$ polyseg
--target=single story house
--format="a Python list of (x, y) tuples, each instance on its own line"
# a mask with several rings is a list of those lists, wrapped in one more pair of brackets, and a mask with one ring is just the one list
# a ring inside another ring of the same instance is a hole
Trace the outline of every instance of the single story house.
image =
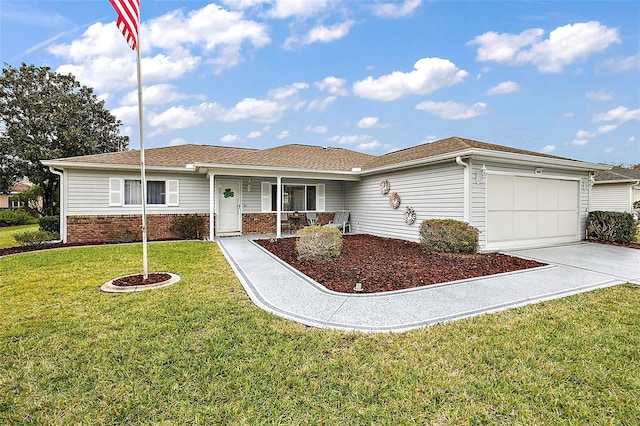
[[(193, 145), (145, 149), (147, 189), (148, 240), (171, 238), (170, 224), (180, 215), (197, 214), (205, 218), (209, 237), (248, 234), (281, 235), (283, 215), (295, 212), (314, 212), (323, 224), (329, 221), (337, 211), (349, 211), (351, 232), (418, 241), (420, 222), (433, 218), (450, 218), (467, 222), (480, 230), (480, 246), (483, 251), (538, 246), (579, 241), (585, 235), (585, 220), (589, 209), (592, 174), (611, 167), (456, 137), (449, 138), (377, 156), (339, 148), (293, 144), (264, 149)], [(61, 236), (66, 242), (90, 242), (107, 241), (116, 233), (128, 230), (139, 233), (141, 221), (141, 183), (138, 151), (129, 151), (43, 161), (61, 180)]]
[(634, 213), (633, 203), (640, 200), (640, 170), (621, 167), (613, 167), (609, 170), (599, 171), (595, 173), (590, 206), (591, 211), (601, 210)]
[[(17, 200), (15, 196), (23, 192), (24, 191), (33, 187), (33, 183), (26, 180), (22, 180), (13, 184), (7, 193), (0, 192), (0, 210), (9, 209), (17, 209), (26, 207), (23, 202)], [(39, 200), (39, 205), (41, 205), (41, 200)]]

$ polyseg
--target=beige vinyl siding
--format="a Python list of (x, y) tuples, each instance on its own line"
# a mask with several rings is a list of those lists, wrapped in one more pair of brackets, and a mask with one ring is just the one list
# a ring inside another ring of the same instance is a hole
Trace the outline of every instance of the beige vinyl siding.
[[(483, 164), (489, 173), (494, 172), (511, 173), (526, 176), (536, 176), (534, 172), (536, 166), (533, 164), (529, 166), (516, 166), (502, 163), (471, 160), (471, 225), (479, 229), (480, 233), (479, 239), (481, 249), (485, 247), (487, 243), (486, 238), (486, 178), (481, 178), (481, 171)], [(584, 234), (587, 213), (589, 208), (589, 192), (588, 185), (589, 177), (587, 172), (578, 172), (561, 169), (555, 169), (544, 166), (541, 177), (554, 177), (566, 179), (576, 179), (579, 189), (579, 215), (578, 224), (579, 228), (578, 235), (581, 239)]]
[(592, 211), (602, 210), (603, 211), (630, 212), (632, 211), (632, 199), (633, 195), (631, 185), (627, 183), (604, 183), (602, 184), (596, 184), (592, 187), (590, 209)]
[[(352, 232), (373, 234), (385, 237), (392, 237), (415, 241), (419, 240), (419, 226), (424, 219), (441, 218), (464, 219), (464, 207), (463, 168), (452, 159), (449, 163), (363, 177), (362, 182), (346, 183), (345, 209), (351, 212)], [(416, 211), (416, 222), (410, 226), (404, 222), (404, 211), (408, 205)], [(388, 195), (393, 192), (397, 192), (401, 199), (401, 205), (396, 209), (391, 208)], [(390, 192), (386, 195), (381, 194), (379, 184), (383, 178), (390, 182)]]
[[(109, 178), (134, 179), (140, 179), (140, 174), (128, 172), (66, 170), (67, 215), (107, 215), (136, 214), (140, 212), (140, 206), (109, 206)], [(205, 175), (146, 172), (146, 180), (179, 180), (179, 206), (147, 205), (147, 214), (164, 214), (209, 213), (209, 183)]]

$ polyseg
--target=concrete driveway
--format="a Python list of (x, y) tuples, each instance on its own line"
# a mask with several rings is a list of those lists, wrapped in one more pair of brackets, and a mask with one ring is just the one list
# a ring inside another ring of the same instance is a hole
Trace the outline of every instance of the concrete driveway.
[(219, 239), (218, 243), (249, 296), (256, 305), (279, 316), (314, 327), (367, 332), (401, 332), (433, 324), (502, 310), (629, 282), (640, 284), (640, 250), (590, 243), (582, 243), (554, 247), (512, 251), (507, 254), (538, 260), (548, 264), (544, 267), (510, 273), (379, 294), (344, 294), (331, 291), (290, 267), (245, 237), (225, 237)]

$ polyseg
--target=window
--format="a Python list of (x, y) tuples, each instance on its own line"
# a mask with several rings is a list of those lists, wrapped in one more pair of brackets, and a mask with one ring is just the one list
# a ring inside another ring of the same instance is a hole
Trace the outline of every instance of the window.
[[(297, 211), (316, 211), (316, 185), (283, 185), (282, 190), (282, 211), (288, 211), (292, 212)], [(277, 211), (277, 185), (271, 185), (271, 211)]]
[(17, 209), (24, 208), (25, 206), (24, 202), (17, 200), (11, 197), (9, 197), (9, 204), (10, 208)]
[[(133, 205), (142, 205), (142, 189), (141, 180), (131, 179), (109, 178), (109, 196), (111, 206)], [(179, 205), (178, 200), (178, 180), (170, 180), (162, 181), (150, 180), (146, 182), (147, 184), (147, 197), (146, 204), (153, 205), (160, 205), (175, 206)]]

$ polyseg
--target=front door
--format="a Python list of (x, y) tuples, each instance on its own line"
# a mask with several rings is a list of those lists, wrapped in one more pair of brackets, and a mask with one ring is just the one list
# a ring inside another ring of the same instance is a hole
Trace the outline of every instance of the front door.
[(218, 188), (218, 233), (241, 233), (240, 218), (241, 214), (240, 201), (241, 197), (240, 186), (237, 182), (221, 182)]

